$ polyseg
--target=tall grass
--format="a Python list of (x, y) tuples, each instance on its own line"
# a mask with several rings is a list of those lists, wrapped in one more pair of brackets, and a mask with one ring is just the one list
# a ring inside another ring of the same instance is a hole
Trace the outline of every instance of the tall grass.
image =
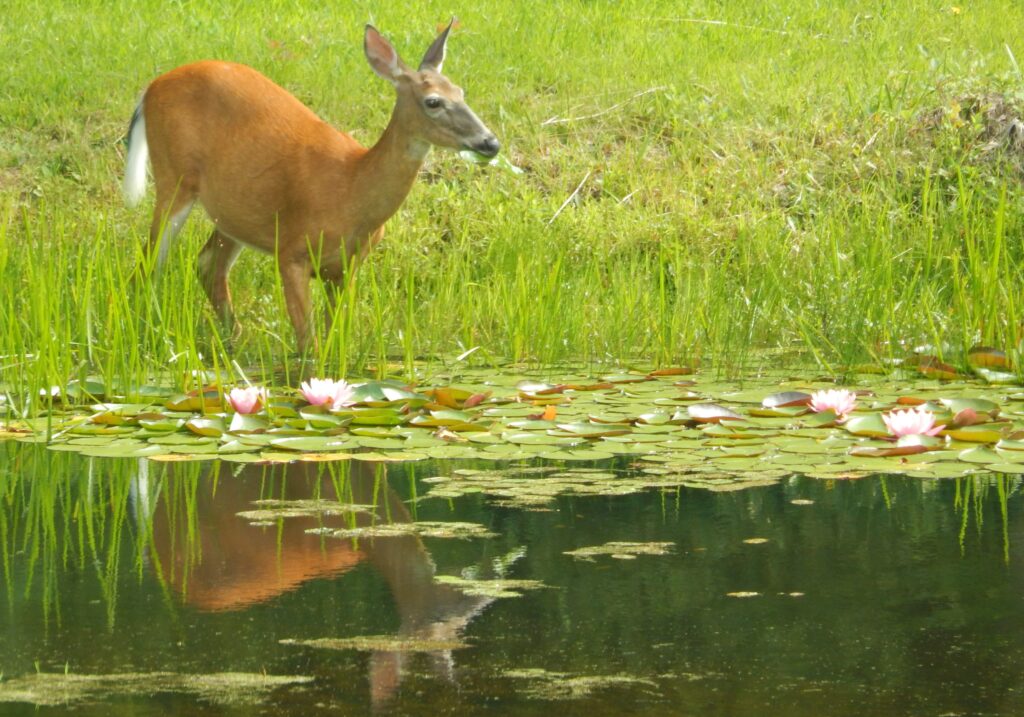
[(361, 55), (362, 23), (372, 19), (414, 63), (450, 9), (433, 1), (303, 6), (280, 2), (202, 6), (190, 3), (52, 3), (12, 0), (0, 19), (0, 60), (9, 70), (0, 101), (0, 383), (18, 411), (39, 407), (38, 389), (92, 376), (123, 391), (157, 380), (188, 388), (211, 372), (264, 371), (293, 386), (302, 372), (414, 376), (417, 359), (451, 358), (479, 346), (473, 360), (551, 364), (569, 357), (596, 365), (624, 361), (742, 363), (764, 347), (798, 347), (828, 367), (903, 353), (923, 344), (952, 359), (976, 342), (1014, 349), (1021, 340), (1022, 194), (1015, 146), (991, 136), (983, 114), (964, 112), (968, 96), (997, 97), (1012, 111), (1021, 110), (1017, 57), (1023, 8), (1006, 0), (957, 8), (931, 3), (715, 3), (633, 2), (479, 3), (463, 8), (445, 68), (526, 175), (467, 165), (452, 155), (436, 151), (382, 243), (336, 302), (333, 330), (309, 365), (298, 364), (272, 257), (244, 254), (231, 278), (236, 307), (246, 329), (237, 340), (220, 333), (196, 280), (194, 257), (209, 228), (197, 211), (160, 282), (136, 277), (149, 216), (123, 209), (117, 190), (123, 159), (120, 141), (140, 89), (156, 75), (186, 61), (216, 56), (252, 64), (289, 89), (327, 120), (371, 144), (386, 122), (392, 91), (373, 76)]

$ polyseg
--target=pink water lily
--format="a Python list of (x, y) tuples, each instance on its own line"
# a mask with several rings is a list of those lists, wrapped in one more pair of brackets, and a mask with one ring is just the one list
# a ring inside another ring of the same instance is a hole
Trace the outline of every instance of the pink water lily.
[(264, 388), (251, 386), (244, 388), (235, 388), (230, 391), (227, 398), (230, 405), (237, 413), (244, 414), (252, 414), (258, 412), (266, 402), (266, 391)]
[(843, 418), (854, 410), (856, 402), (856, 394), (852, 391), (844, 389), (832, 389), (813, 392), (811, 396), (810, 409), (815, 412), (833, 411), (838, 417)]
[(304, 398), (312, 405), (321, 405), (330, 404), (331, 408), (336, 409), (351, 405), (356, 402), (351, 400), (354, 393), (354, 387), (350, 384), (343, 380), (323, 379), (312, 378), (307, 382), (301, 382), (301, 392)]
[(925, 409), (921, 405), (914, 409), (902, 410), (895, 410), (881, 416), (890, 433), (897, 437), (920, 435), (935, 436), (944, 429), (945, 425), (935, 426), (935, 414)]

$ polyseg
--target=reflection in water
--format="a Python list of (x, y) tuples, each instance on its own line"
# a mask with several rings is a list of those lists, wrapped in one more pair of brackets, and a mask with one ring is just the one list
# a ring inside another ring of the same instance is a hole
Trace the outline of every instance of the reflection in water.
[[(310, 716), (388, 709), (400, 714), (544, 715), (552, 709), (535, 692), (542, 675), (639, 677), (643, 687), (601, 687), (578, 703), (557, 706), (565, 715), (784, 715), (1024, 714), (1024, 685), (1017, 666), (1024, 656), (1020, 541), (1024, 538), (1019, 477), (984, 475), (944, 481), (880, 477), (855, 481), (800, 479), (729, 494), (690, 489), (608, 498), (561, 497), (540, 512), (497, 507), (481, 497), (413, 502), (431, 487), (418, 479), (466, 465), (449, 464), (381, 469), (362, 463), (271, 466), (90, 460), (57, 451), (0, 445), (0, 559), (4, 588), (0, 618), (0, 669), (9, 678), (41, 671), (103, 674), (130, 671), (312, 675), (309, 687), (275, 692), (271, 712)], [(305, 532), (312, 528), (406, 522), (413, 519), (481, 522), (498, 536), (487, 540), (433, 540), (408, 535), (352, 541)], [(493, 604), (436, 583), (435, 576), (478, 566), (484, 572), (524, 545), (508, 577), (540, 580), (552, 588)], [(466, 635), (473, 647), (453, 653), (334, 652), (280, 644), (279, 640), (393, 634), (434, 639)], [(282, 519), (261, 526), (237, 515), (258, 500), (310, 498), (373, 506), (366, 513)], [(613, 541), (670, 542), (675, 548), (667, 554), (580, 561), (565, 553)], [(164, 698), (134, 697), (78, 714), (149, 714)], [(178, 712), (218, 714), (183, 696)]]
[[(178, 481), (180, 464), (172, 466), (162, 481), (149, 477), (147, 461), (141, 461), (139, 471), (132, 482), (133, 512), (143, 524), (152, 523), (155, 568), (187, 605), (202, 611), (237, 610), (272, 599), (311, 580), (337, 576), (364, 562), (370, 565), (387, 583), (400, 619), (398, 638), (424, 640), (456, 640), (469, 621), (491, 602), (491, 598), (474, 597), (434, 581), (436, 568), (420, 537), (409, 535), (342, 540), (307, 532), (311, 529), (361, 527), (382, 523), (407, 523), (413, 520), (405, 504), (389, 484), (383, 466), (364, 463), (296, 463), (270, 466), (248, 465), (228, 476), (220, 476), (221, 464), (204, 464), (199, 483), (216, 488), (198, 491), (193, 500), (159, 502), (160, 486), (197, 484), (188, 477), (195, 469), (185, 469), (185, 480)], [(266, 525), (253, 524), (237, 514), (252, 510), (258, 501), (269, 497), (289, 501), (317, 499), (367, 507), (347, 514), (283, 518)], [(373, 704), (387, 702), (401, 683), (406, 652), (374, 651), (370, 661), (370, 685)], [(430, 653), (436, 675), (453, 679), (451, 650)]]

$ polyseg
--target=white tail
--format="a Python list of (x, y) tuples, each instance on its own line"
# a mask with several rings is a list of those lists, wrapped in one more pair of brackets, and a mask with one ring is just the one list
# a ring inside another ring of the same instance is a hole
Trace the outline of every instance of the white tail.
[(131, 207), (136, 206), (144, 195), (146, 186), (146, 170), (149, 154), (146, 136), (142, 103), (140, 102), (133, 115), (129, 127), (127, 139), (127, 148), (126, 167), (122, 190), (127, 204)]
[(129, 202), (136, 201), (145, 186), (145, 157), (149, 154), (156, 188), (156, 201), (150, 235), (150, 252), (159, 249), (159, 266), (196, 201), (204, 207), (216, 226), (199, 257), (200, 280), (221, 321), (234, 323), (227, 276), (242, 247), (251, 247), (277, 256), (289, 316), (302, 350), (311, 340), (309, 281), (314, 274), (338, 286), (349, 267), (360, 261), (383, 234), (383, 225), (403, 203), (431, 145), (471, 150), (492, 158), (499, 150), (498, 140), (465, 103), (462, 90), (440, 73), (451, 23), (432, 43), (415, 72), (405, 65), (389, 42), (371, 26), (366, 27), (363, 50), (374, 72), (394, 85), (398, 97), (389, 123), (379, 141), (369, 150), (323, 122), (295, 97), (252, 68), (231, 63), (207, 61), (182, 66), (155, 79), (146, 90), (131, 126), (124, 192)]

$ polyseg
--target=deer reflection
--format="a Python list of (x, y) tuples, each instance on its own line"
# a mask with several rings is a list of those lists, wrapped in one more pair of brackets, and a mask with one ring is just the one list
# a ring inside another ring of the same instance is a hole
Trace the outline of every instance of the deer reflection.
[[(202, 611), (238, 610), (276, 597), (313, 579), (335, 577), (366, 561), (387, 583), (400, 619), (399, 638), (453, 640), (492, 599), (472, 596), (434, 581), (435, 565), (418, 535), (359, 539), (358, 544), (306, 532), (312, 527), (345, 527), (413, 521), (405, 504), (389, 486), (383, 468), (356, 461), (342, 464), (295, 463), (275, 466), (247, 465), (232, 475), (217, 475), (218, 466), (203, 468), (203, 475), (172, 467), (165, 480), (151, 481), (143, 461), (132, 495), (137, 521), (152, 521), (154, 567), (186, 604)], [(368, 506), (369, 510), (338, 516), (289, 517), (261, 527), (236, 514), (253, 509), (260, 498), (321, 499)], [(377, 651), (370, 656), (370, 686), (372, 703), (382, 705), (394, 695), (402, 680), (408, 653)], [(453, 679), (451, 650), (429, 653), (435, 673)], [(188, 494), (161, 501), (153, 486), (158, 485), (165, 491), (183, 491)]]

